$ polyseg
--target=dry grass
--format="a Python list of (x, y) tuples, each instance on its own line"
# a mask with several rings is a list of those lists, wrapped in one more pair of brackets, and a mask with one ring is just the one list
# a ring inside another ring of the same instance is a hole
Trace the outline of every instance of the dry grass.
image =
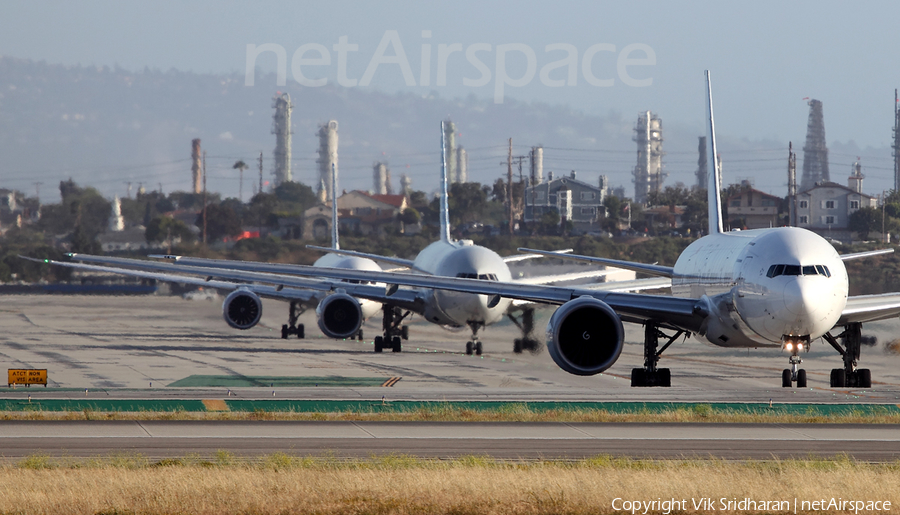
[(439, 405), (407, 411), (336, 412), (326, 413), (265, 411), (237, 412), (101, 412), (89, 410), (79, 411), (30, 411), (0, 412), (0, 420), (205, 420), (209, 421), (226, 420), (340, 421), (481, 422), (611, 422), (748, 423), (855, 423), (900, 424), (900, 414), (884, 409), (883, 413), (857, 411), (836, 415), (823, 415), (815, 412), (803, 413), (785, 413), (775, 408), (771, 412), (727, 409), (719, 410), (707, 404), (658, 412), (649, 409), (623, 413), (597, 409), (571, 409), (537, 410), (521, 404), (511, 404), (501, 409), (493, 410), (475, 410)]
[(899, 501), (900, 464), (880, 465), (857, 463), (849, 459), (731, 463), (716, 461), (635, 461), (604, 457), (574, 462), (506, 463), (472, 456), (451, 461), (424, 460), (398, 456), (345, 461), (301, 458), (276, 453), (252, 464), (222, 452), (208, 462), (193, 458), (152, 463), (138, 456), (122, 456), (78, 462), (58, 462), (36, 455), (15, 465), (0, 467), (0, 513), (63, 515), (100, 513), (109, 514), (263, 514), (274, 513), (363, 514), (451, 513), (456, 514), (596, 514), (612, 512), (611, 501), (617, 497), (636, 500), (687, 499), (686, 513), (701, 512), (691, 507), (691, 500), (705, 497), (765, 500), (815, 500), (832, 498), (891, 501), (895, 510)]

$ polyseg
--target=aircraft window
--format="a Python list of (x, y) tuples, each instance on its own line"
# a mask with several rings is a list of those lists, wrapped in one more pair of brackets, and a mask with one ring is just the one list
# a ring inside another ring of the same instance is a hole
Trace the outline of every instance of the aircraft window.
[(827, 266), (821, 265), (820, 266), (822, 267), (825, 276), (830, 278), (831, 276), (830, 271)]
[(831, 277), (829, 269), (823, 265), (809, 265), (805, 266), (793, 265), (783, 265), (771, 265), (766, 274), (770, 278), (782, 275), (794, 276), (805, 275), (822, 275), (826, 277)]
[(800, 265), (785, 265), (783, 275), (800, 276), (802, 271)]
[(777, 265), (771, 265), (768, 270), (766, 275), (768, 276), (766, 277), (772, 278), (776, 276), (775, 272)]
[(818, 273), (815, 266), (811, 265), (807, 266), (803, 266), (803, 275), (817, 275)]

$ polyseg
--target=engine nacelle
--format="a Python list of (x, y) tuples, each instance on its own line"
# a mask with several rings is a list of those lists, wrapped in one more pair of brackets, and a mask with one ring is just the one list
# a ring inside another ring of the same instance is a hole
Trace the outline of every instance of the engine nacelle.
[(262, 312), (262, 303), (259, 297), (251, 291), (244, 289), (237, 289), (229, 294), (225, 299), (223, 303), (223, 316), (228, 325), (234, 328), (242, 330), (250, 329), (256, 325), (261, 318)]
[(583, 296), (564, 304), (554, 312), (547, 326), (547, 347), (554, 362), (564, 370), (575, 375), (593, 375), (604, 371), (615, 363), (623, 349), (624, 337), (624, 329), (621, 319), (609, 305), (593, 297)]
[(353, 337), (357, 334), (363, 320), (362, 311), (359, 301), (346, 293), (336, 293), (328, 296), (320, 302), (316, 310), (319, 328), (327, 337), (340, 339)]

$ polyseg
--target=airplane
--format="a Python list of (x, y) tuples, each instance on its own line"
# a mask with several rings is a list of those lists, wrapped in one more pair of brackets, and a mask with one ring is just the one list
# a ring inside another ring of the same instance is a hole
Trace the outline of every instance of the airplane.
[[(429, 322), (451, 328), (469, 327), (472, 335), (465, 348), (467, 354), (482, 355), (483, 347), (478, 338), (478, 330), (508, 317), (522, 332), (524, 337), (515, 339), (513, 352), (540, 351), (539, 343), (532, 337), (535, 303), (482, 295), (427, 288), (385, 291), (354, 288), (354, 294), (349, 291), (346, 281), (368, 283), (367, 279), (350, 279), (337, 283), (327, 283), (357, 298), (362, 309), (355, 309), (345, 297), (325, 297), (319, 304), (319, 326), (327, 336), (340, 337), (349, 333), (347, 329), (338, 331), (330, 326), (336, 324), (335, 317), (325, 312), (333, 304), (341, 306), (340, 312), (348, 328), (356, 328), (354, 334), (361, 334), (360, 323), (380, 307), (383, 314), (382, 324), (383, 334), (374, 338), (374, 351), (380, 352), (387, 348), (399, 353), (402, 348), (402, 339), (408, 339), (408, 327), (401, 324), (412, 313), (419, 314)], [(361, 271), (381, 271), (373, 259), (412, 269), (427, 275), (532, 284), (548, 284), (605, 276), (609, 271), (596, 269), (585, 272), (552, 275), (513, 280), (507, 263), (544, 257), (538, 254), (515, 255), (504, 258), (488, 248), (475, 244), (470, 240), (453, 240), (450, 236), (446, 168), (442, 157), (440, 205), (441, 237), (421, 251), (413, 261), (339, 249), (335, 224), (332, 248), (309, 247), (329, 253), (314, 264), (313, 268), (331, 267)], [(239, 272), (288, 274), (301, 265), (275, 264), (166, 255), (150, 255), (171, 263), (153, 263), (132, 259), (70, 254), (71, 259), (85, 262), (119, 266), (135, 270), (142, 270), (148, 273), (183, 273), (243, 281), (272, 282), (272, 278), (258, 275), (243, 275)], [(289, 324), (282, 327), (282, 337), (293, 334), (303, 335), (303, 326), (293, 329), (298, 315), (292, 301)], [(658, 281), (638, 280), (627, 287), (632, 290), (669, 286)], [(261, 310), (261, 304), (249, 294), (234, 293), (250, 310)], [(314, 287), (305, 282), (299, 284), (301, 288), (324, 288), (326, 283), (319, 283)], [(596, 288), (618, 289), (612, 282), (592, 286)], [(443, 122), (441, 127), (442, 155), (444, 141)], [(333, 218), (337, 219), (336, 206), (333, 202)], [(69, 263), (53, 262), (63, 266), (73, 266)], [(88, 264), (77, 267), (90, 270)]]
[[(362, 322), (376, 314), (381, 307), (380, 302), (352, 296), (355, 291), (376, 298), (383, 288), (369, 285), (367, 281), (341, 284), (341, 292), (333, 293), (333, 281), (307, 281), (297, 284), (298, 288), (279, 289), (264, 285), (210, 280), (171, 274), (172, 268), (153, 267), (150, 272), (127, 271), (120, 268), (73, 266), (77, 268), (122, 274), (168, 282), (210, 287), (231, 292), (225, 297), (222, 308), (224, 321), (233, 328), (243, 330), (252, 328), (261, 320), (262, 304), (260, 297), (272, 298), (289, 301), (289, 316), (287, 324), (282, 325), (281, 336), (284, 340), (293, 334), (302, 340), (305, 336), (305, 325), (297, 323), (300, 316), (308, 309), (315, 309), (319, 328), (328, 338), (345, 339), (350, 338), (363, 339)], [(359, 270), (382, 271), (375, 261), (361, 257), (341, 255), (331, 252), (319, 258), (312, 266)], [(339, 238), (338, 223), (332, 223), (332, 250), (339, 250)], [(119, 258), (108, 258), (107, 264), (122, 264), (126, 266), (131, 260)], [(332, 220), (337, 220), (337, 204), (332, 200)], [(332, 174), (332, 191), (337, 191), (335, 179), (336, 174)], [(193, 272), (202, 272), (208, 277), (208, 271), (197, 268)], [(46, 260), (37, 260), (20, 256), (38, 262), (51, 262)], [(229, 277), (240, 282), (240, 277)]]
[[(789, 367), (782, 371), (782, 387), (807, 387), (808, 379), (799, 354), (809, 351), (810, 344), (821, 337), (842, 356), (843, 366), (831, 370), (830, 387), (871, 388), (870, 369), (859, 368), (862, 323), (900, 316), (900, 293), (848, 296), (849, 287), (845, 261), (892, 252), (888, 249), (840, 255), (828, 241), (807, 229), (792, 227), (724, 231), (721, 206), (721, 186), (715, 167), (710, 167), (708, 197), (709, 233), (688, 245), (672, 267), (527, 249), (521, 251), (606, 265), (671, 279), (672, 296), (593, 290), (586, 288), (518, 284), (500, 276), (497, 281), (458, 277), (295, 267), (291, 274), (350, 280), (376, 281), (386, 283), (388, 296), (401, 285), (479, 295), (486, 299), (484, 307), (497, 306), (514, 299), (559, 305), (547, 324), (547, 347), (554, 362), (569, 373), (586, 376), (601, 373), (616, 363), (624, 344), (623, 321), (644, 325), (644, 367), (631, 369), (632, 387), (671, 386), (671, 369), (657, 367), (664, 351), (679, 338), (692, 335), (715, 346), (730, 348), (771, 347), (789, 352)], [(710, 72), (706, 71), (709, 124), (709, 156), (717, 156)], [(287, 286), (297, 277), (273, 276), (268, 279)]]

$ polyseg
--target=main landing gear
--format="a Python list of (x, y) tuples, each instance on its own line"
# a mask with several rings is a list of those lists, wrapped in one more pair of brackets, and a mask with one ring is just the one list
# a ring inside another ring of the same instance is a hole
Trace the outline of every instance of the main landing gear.
[(790, 369), (784, 369), (782, 375), (782, 387), (790, 388), (795, 381), (798, 388), (807, 388), (807, 374), (805, 370), (798, 368), (802, 361), (798, 354), (805, 348), (808, 352), (809, 346), (808, 336), (806, 339), (785, 339), (783, 348), (791, 353), (789, 360), (791, 367)]
[(282, 325), (281, 334), (282, 339), (287, 339), (291, 335), (297, 335), (298, 339), (303, 339), (305, 336), (305, 331), (304, 324), (297, 324), (299, 317), (305, 310), (300, 305), (299, 301), (290, 301), (289, 314), (289, 323)]
[(379, 353), (386, 349), (390, 349), (394, 352), (402, 352), (402, 347), (401, 340), (408, 340), (409, 333), (408, 326), (401, 325), (402, 321), (412, 312), (408, 311), (404, 312), (399, 307), (387, 305), (383, 305), (383, 328), (384, 332), (383, 336), (377, 336), (374, 340), (375, 352)]
[[(646, 323), (644, 334), (644, 368), (632, 368), (631, 387), (671, 387), (670, 369), (666, 368), (657, 368), (658, 362), (663, 352), (682, 335), (686, 337), (690, 334), (680, 329), (671, 337), (662, 332), (657, 324)], [(669, 339), (662, 347), (658, 349), (660, 337)]]
[[(842, 355), (844, 364), (843, 369), (832, 369), (830, 379), (830, 387), (848, 387), (871, 388), (871, 373), (869, 369), (857, 369), (857, 363), (860, 357), (860, 349), (863, 339), (861, 334), (862, 323), (851, 323), (846, 326), (844, 331), (835, 338), (828, 332), (822, 337)], [(841, 338), (843, 342), (843, 347), (837, 342), (837, 338)]]
[(508, 312), (507, 316), (522, 332), (522, 338), (518, 338), (514, 340), (514, 352), (518, 354), (526, 350), (530, 351), (533, 354), (537, 354), (542, 348), (541, 342), (533, 337), (534, 329), (534, 308), (524, 308), (520, 318), (514, 317), (516, 316)]
[(478, 340), (477, 333), (480, 328), (484, 326), (482, 322), (467, 322), (472, 331), (472, 340), (466, 343), (466, 354), (470, 355), (474, 354), (479, 356), (483, 353), (482, 343)]

